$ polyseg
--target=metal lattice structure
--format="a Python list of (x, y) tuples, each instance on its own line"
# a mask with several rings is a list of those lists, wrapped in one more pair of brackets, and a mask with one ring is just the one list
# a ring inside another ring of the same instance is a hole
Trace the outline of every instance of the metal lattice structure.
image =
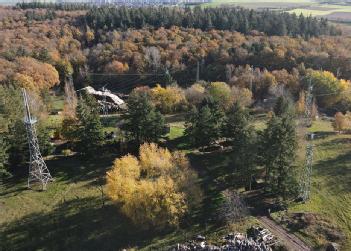
[(37, 120), (31, 116), (29, 105), (29, 101), (27, 93), (25, 89), (22, 89), (22, 93), (24, 102), (25, 114), (24, 123), (26, 128), (29, 147), (30, 157), (29, 167), (28, 186), (29, 189), (33, 183), (40, 183), (43, 190), (45, 190), (48, 182), (52, 181), (52, 177), (44, 161), (40, 152), (37, 135), (35, 127)]
[[(307, 201), (310, 197), (311, 178), (312, 174), (313, 159), (314, 147), (311, 141), (313, 140), (314, 135), (312, 134), (307, 133), (306, 136), (307, 140), (310, 140), (307, 142), (306, 151), (306, 155), (305, 164), (302, 176), (301, 185), (301, 198), (303, 201)], [(312, 95), (313, 87), (311, 83), (310, 83), (306, 94), (305, 103), (305, 126), (309, 128), (312, 124), (312, 117), (313, 97), (313, 93)]]

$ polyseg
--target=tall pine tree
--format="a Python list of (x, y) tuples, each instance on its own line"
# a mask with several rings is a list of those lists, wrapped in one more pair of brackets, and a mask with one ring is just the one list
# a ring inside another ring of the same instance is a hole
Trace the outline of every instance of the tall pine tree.
[(164, 118), (160, 112), (156, 110), (154, 106), (149, 99), (148, 94), (142, 91), (133, 91), (129, 97), (127, 101), (127, 109), (122, 118), (124, 122), (122, 129), (128, 133), (132, 140), (134, 140), (139, 144), (146, 142), (156, 142), (160, 139), (164, 132)]
[(211, 98), (206, 98), (199, 108), (193, 108), (193, 109), (186, 122), (186, 128), (185, 133), (189, 138), (192, 144), (198, 146), (207, 146), (213, 143), (222, 136), (222, 132), (223, 122), (225, 115), (221, 110), (220, 105)]
[(78, 102), (77, 111), (77, 116), (79, 123), (78, 129), (77, 131), (77, 135), (79, 139), (78, 145), (79, 151), (86, 155), (90, 155), (91, 158), (96, 152), (96, 150), (103, 142), (103, 138), (102, 125), (100, 120), (98, 106), (97, 102), (93, 96), (88, 94), (83, 94), (80, 98)]
[(276, 195), (281, 196), (284, 201), (291, 196), (296, 194), (297, 184), (295, 178), (295, 168), (294, 168), (297, 146), (297, 142), (296, 127), (294, 118), (293, 109), (288, 108), (278, 109), (278, 104), (286, 104), (287, 101), (283, 98), (278, 100), (275, 111), (279, 114), (273, 114), (267, 126), (262, 135), (262, 161), (266, 169), (266, 190)]
[(225, 120), (224, 127), (224, 135), (231, 141), (233, 149), (232, 162), (233, 166), (235, 170), (239, 170), (245, 177), (245, 182), (248, 189), (251, 190), (251, 183), (254, 169), (256, 161), (256, 136), (255, 131), (252, 125), (250, 125), (250, 116), (247, 110), (240, 105), (239, 103), (235, 103), (232, 108), (228, 112)]

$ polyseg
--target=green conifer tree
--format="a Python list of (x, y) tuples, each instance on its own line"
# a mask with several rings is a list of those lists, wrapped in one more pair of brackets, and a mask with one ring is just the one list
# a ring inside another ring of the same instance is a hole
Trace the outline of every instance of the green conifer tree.
[(103, 143), (103, 137), (102, 126), (99, 115), (98, 105), (96, 99), (91, 95), (85, 94), (80, 97), (78, 102), (77, 111), (77, 116), (79, 123), (77, 133), (79, 140), (78, 147), (81, 152), (86, 155), (93, 155), (98, 147)]
[[(296, 194), (297, 184), (295, 178), (295, 162), (297, 146), (297, 142), (296, 127), (294, 117), (292, 113), (292, 109), (287, 109), (278, 115), (274, 114), (268, 123), (267, 127), (262, 134), (262, 157), (263, 163), (266, 169), (266, 189), (276, 195), (281, 196), (285, 200), (290, 196)], [(281, 102), (284, 103), (288, 101), (280, 99), (277, 103)]]
[(154, 106), (149, 99), (147, 93), (138, 91), (134, 91), (130, 96), (127, 101), (127, 109), (122, 118), (124, 122), (122, 129), (128, 133), (132, 140), (134, 140), (139, 144), (146, 142), (157, 142), (161, 137), (164, 133), (164, 129), (165, 125), (164, 118), (160, 112), (156, 110)]
[(254, 169), (256, 161), (256, 155), (257, 151), (256, 146), (256, 136), (255, 131), (252, 125), (250, 125), (250, 116), (247, 110), (240, 105), (239, 103), (235, 103), (232, 108), (228, 112), (225, 120), (224, 127), (224, 134), (231, 142), (233, 148), (232, 163), (235, 170), (239, 170), (245, 177), (245, 182), (248, 189), (251, 190), (251, 183)]
[(192, 144), (198, 146), (205, 146), (209, 145), (213, 143), (222, 136), (222, 131), (223, 123), (225, 115), (221, 110), (217, 102), (212, 99), (207, 99), (201, 104), (200, 108), (193, 108), (193, 109), (186, 122), (186, 128), (185, 133), (189, 138)]

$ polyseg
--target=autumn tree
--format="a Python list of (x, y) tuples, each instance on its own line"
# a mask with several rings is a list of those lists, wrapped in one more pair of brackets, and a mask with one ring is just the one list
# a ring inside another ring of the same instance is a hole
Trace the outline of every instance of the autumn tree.
[(74, 72), (74, 71), (73, 67), (71, 63), (68, 59), (61, 59), (56, 62), (55, 67), (57, 70), (58, 71), (60, 80), (62, 83), (66, 81), (71, 77)]
[(245, 88), (239, 88), (235, 86), (234, 85), (231, 89), (231, 91), (234, 103), (237, 102), (244, 106), (250, 106), (253, 102), (253, 95), (251, 91), (249, 89)]
[(232, 104), (233, 102), (233, 98), (232, 93), (230, 88), (226, 83), (222, 82), (213, 82), (209, 85), (208, 90), (208, 92), (211, 97), (218, 103), (223, 110), (225, 110), (229, 108)]
[(127, 72), (129, 69), (129, 67), (127, 63), (123, 63), (117, 60), (113, 60), (113, 61), (105, 66), (105, 72), (110, 73), (120, 73)]
[(317, 102), (319, 106), (325, 108), (329, 108), (336, 103), (337, 103), (342, 96), (341, 93), (347, 89), (351, 85), (349, 81), (344, 80), (336, 78), (333, 73), (326, 71), (319, 71), (309, 70), (305, 78), (306, 85), (310, 83), (310, 81), (313, 86), (314, 94), (318, 95), (317, 96)]
[(338, 131), (339, 133), (346, 130), (350, 128), (350, 122), (351, 124), (350, 117), (340, 112), (337, 112), (334, 117), (333, 127), (335, 131)]
[(162, 87), (158, 84), (156, 87), (152, 88), (150, 93), (152, 102), (153, 102), (158, 109), (164, 113), (169, 113), (173, 112), (178, 111), (180, 110), (182, 105), (185, 104), (185, 99), (184, 92), (182, 89), (175, 85), (171, 85), (164, 88)]
[(299, 96), (299, 98), (296, 104), (296, 110), (297, 114), (302, 115), (304, 115), (305, 111), (305, 93), (304, 91), (300, 91)]
[(187, 102), (188, 102), (193, 105), (198, 105), (202, 102), (205, 97), (205, 87), (197, 82), (190, 87), (185, 90), (185, 95)]
[(122, 117), (124, 124), (122, 125), (122, 129), (127, 132), (129, 137), (139, 143), (158, 141), (164, 132), (164, 119), (161, 113), (155, 109), (154, 105), (153, 105), (147, 92), (136, 89), (129, 96), (127, 102), (127, 108), (125, 112)]
[(56, 69), (51, 65), (46, 63), (42, 63), (32, 58), (28, 57), (21, 57), (16, 59), (17, 68), (16, 73), (13, 77), (14, 82), (17, 86), (21, 87), (38, 92), (43, 90), (47, 90), (59, 83), (59, 75)]
[(75, 91), (72, 79), (71, 80), (66, 82), (64, 88), (65, 98), (64, 103), (63, 114), (64, 118), (73, 119), (77, 118), (76, 117), (76, 110), (78, 102), (76, 91)]
[(183, 216), (192, 208), (199, 203), (201, 192), (197, 183), (197, 176), (195, 172), (191, 170), (189, 162), (183, 153), (177, 152), (172, 153), (165, 148), (161, 148), (154, 144), (145, 143), (140, 148), (139, 158), (129, 155), (116, 159), (111, 171), (107, 172), (107, 183), (106, 187), (108, 196), (120, 206), (121, 212), (129, 218), (135, 224), (145, 229), (153, 228), (160, 229), (177, 226), (180, 222)]

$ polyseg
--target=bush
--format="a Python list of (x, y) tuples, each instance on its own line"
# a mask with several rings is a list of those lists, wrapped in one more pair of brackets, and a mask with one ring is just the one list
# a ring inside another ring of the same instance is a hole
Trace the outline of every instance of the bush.
[(69, 149), (64, 149), (63, 148), (62, 153), (64, 156), (68, 156), (72, 155), (72, 151)]

